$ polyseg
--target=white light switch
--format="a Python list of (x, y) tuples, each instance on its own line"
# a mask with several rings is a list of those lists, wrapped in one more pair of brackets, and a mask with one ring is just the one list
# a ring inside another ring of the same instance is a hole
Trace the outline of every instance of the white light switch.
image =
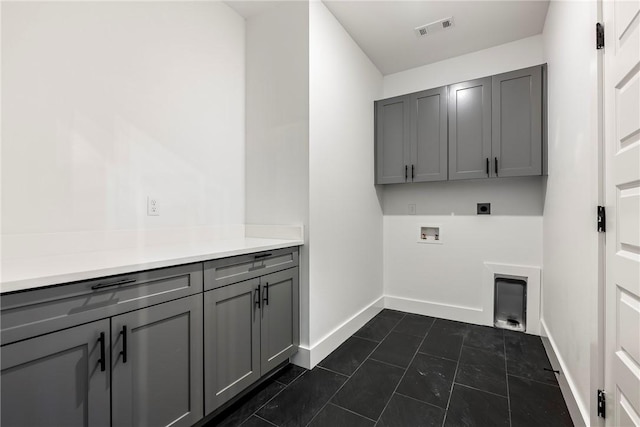
[(415, 215), (416, 213), (416, 204), (409, 204), (408, 207), (408, 214), (411, 215)]

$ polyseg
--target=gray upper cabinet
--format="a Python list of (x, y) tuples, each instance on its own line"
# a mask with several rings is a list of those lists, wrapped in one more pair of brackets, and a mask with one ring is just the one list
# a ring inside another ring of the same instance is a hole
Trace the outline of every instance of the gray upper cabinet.
[(202, 303), (203, 294), (199, 294), (117, 316), (111, 319), (112, 371), (112, 414), (114, 426), (191, 426), (203, 417), (202, 398), (203, 394)]
[(442, 87), (421, 92), (411, 95), (411, 159), (410, 164), (412, 182), (438, 181), (447, 179), (447, 87)]
[(481, 178), (490, 177), (491, 138), (491, 77), (456, 84), (449, 86), (449, 103), (448, 107), (449, 133), (449, 180)]
[(376, 140), (375, 144), (376, 180), (377, 184), (405, 183), (409, 177), (408, 170), (411, 154), (410, 147), (410, 123), (411, 115), (409, 111), (411, 104), (410, 96), (401, 96), (382, 100), (376, 102), (375, 112), (376, 116)]
[(500, 177), (542, 175), (542, 67), (538, 66), (498, 75), (492, 77), (492, 138), (493, 174)]
[(385, 184), (447, 180), (447, 111), (446, 86), (408, 95), (382, 100), (376, 102), (376, 184)]
[(382, 100), (375, 101), (375, 144), (376, 184), (472, 179), (541, 175), (546, 172), (545, 139), (546, 126), (544, 101), (545, 97), (545, 64), (525, 69)]
[(294, 268), (261, 277), (262, 290), (261, 349), (261, 373), (266, 373), (288, 359), (297, 349), (299, 342), (298, 285), (298, 269)]
[(204, 293), (204, 310), (205, 314), (204, 333), (205, 415), (211, 412), (260, 378), (260, 307), (261, 303), (260, 279), (256, 278), (209, 291)]
[(6, 427), (41, 426), (90, 427), (110, 425), (109, 344), (109, 319), (94, 322), (10, 344), (2, 347), (1, 374), (0, 385), (2, 389), (1, 410), (1, 425)]

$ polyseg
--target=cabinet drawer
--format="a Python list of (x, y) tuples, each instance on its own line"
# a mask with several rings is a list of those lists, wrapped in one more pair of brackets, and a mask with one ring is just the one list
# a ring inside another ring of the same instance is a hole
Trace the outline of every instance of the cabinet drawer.
[(2, 295), (0, 317), (2, 328), (1, 345), (35, 336), (156, 304), (194, 294), (202, 291), (203, 275), (201, 263), (185, 265), (121, 275)]
[(298, 248), (287, 248), (253, 254), (227, 258), (205, 262), (204, 275), (205, 281), (204, 286), (206, 290), (214, 289), (234, 283), (250, 279), (274, 272), (298, 266)]

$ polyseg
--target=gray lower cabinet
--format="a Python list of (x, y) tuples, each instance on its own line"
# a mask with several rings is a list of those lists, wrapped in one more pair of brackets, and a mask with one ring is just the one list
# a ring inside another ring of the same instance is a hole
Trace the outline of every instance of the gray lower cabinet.
[(266, 373), (288, 359), (296, 351), (299, 344), (299, 334), (298, 321), (299, 317), (298, 306), (299, 297), (298, 268), (268, 274), (261, 278), (262, 293), (261, 318), (261, 372)]
[(256, 278), (212, 290), (204, 293), (204, 333), (205, 413), (208, 414), (233, 397), (260, 377), (260, 279)]
[(456, 84), (449, 86), (448, 118), (449, 122), (449, 180), (486, 178), (490, 176), (491, 138), (491, 77)]
[(492, 172), (494, 176), (501, 177), (542, 175), (542, 67), (538, 66), (497, 75), (492, 77)]
[(2, 352), (0, 386), (2, 390), (1, 409), (1, 425), (6, 427), (66, 426), (64, 427), (85, 426), (110, 426), (109, 343), (109, 320), (105, 319), (40, 336), (4, 346)]
[(299, 343), (298, 294), (298, 268), (296, 267), (207, 291), (204, 297), (205, 413), (209, 414), (228, 401), (269, 371), (288, 359), (296, 351)]
[(202, 399), (203, 393), (202, 371), (203, 367), (202, 350), (202, 293), (113, 317), (111, 321), (112, 365), (112, 414), (114, 426), (190, 426), (203, 417)]

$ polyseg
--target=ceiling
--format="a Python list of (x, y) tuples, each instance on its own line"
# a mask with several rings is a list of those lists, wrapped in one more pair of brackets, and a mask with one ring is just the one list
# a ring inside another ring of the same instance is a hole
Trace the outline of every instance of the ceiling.
[[(419, 1), (339, 0), (324, 0), (323, 2), (365, 53), (384, 75), (390, 74), (535, 35), (542, 32), (549, 2), (545, 0), (459, 1)], [(232, 1), (225, 2), (245, 18), (260, 14), (280, 3), (272, 1)], [(453, 17), (454, 27), (423, 37), (417, 37), (413, 28), (448, 17)]]

